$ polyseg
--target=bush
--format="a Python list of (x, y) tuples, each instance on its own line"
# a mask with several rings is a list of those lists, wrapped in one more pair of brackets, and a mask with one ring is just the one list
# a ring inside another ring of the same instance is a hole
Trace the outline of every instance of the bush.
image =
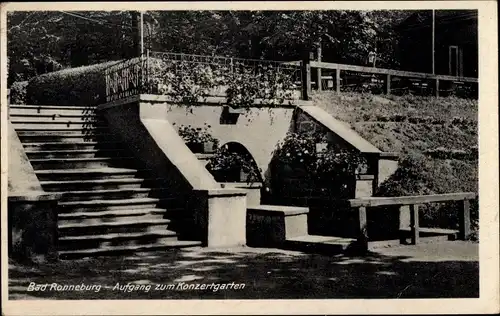
[(22, 104), (26, 104), (26, 95), (27, 91), (28, 81), (22, 81), (18, 82), (14, 82), (11, 87), (10, 90), (10, 104), (15, 104), (17, 105)]
[(118, 63), (118, 61), (111, 61), (104, 63), (67, 69), (46, 74), (32, 78), (28, 83), (27, 90), (27, 101), (32, 104), (69, 105), (67, 106), (78, 105), (95, 105), (101, 103), (105, 103), (106, 93), (106, 81), (104, 73), (104, 69), (114, 64)]

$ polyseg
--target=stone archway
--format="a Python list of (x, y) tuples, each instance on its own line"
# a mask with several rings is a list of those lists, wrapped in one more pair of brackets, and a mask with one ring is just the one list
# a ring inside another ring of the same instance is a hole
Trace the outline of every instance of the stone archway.
[(258, 183), (262, 183), (263, 180), (261, 172), (253, 156), (247, 148), (242, 144), (238, 142), (230, 141), (219, 147), (214, 156), (207, 164), (207, 168), (212, 174), (217, 182), (235, 182)]

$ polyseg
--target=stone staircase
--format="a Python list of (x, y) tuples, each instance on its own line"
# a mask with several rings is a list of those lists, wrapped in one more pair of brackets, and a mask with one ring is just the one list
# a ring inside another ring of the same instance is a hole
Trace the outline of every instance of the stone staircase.
[(105, 123), (95, 115), (95, 107), (86, 107), (10, 105), (10, 118), (23, 145), (43, 189), (48, 192), (56, 192), (62, 195), (59, 205), (58, 214), (59, 252), (61, 258), (81, 257), (202, 245), (200, 241), (182, 240), (180, 234), (183, 217), (183, 200), (168, 193), (161, 179), (157, 179), (147, 170), (139, 168), (135, 160), (118, 141), (114, 140)]

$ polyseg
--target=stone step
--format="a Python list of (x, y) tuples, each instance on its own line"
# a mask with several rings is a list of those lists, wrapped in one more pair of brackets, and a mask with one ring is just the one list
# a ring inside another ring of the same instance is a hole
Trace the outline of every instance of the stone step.
[(87, 142), (76, 142), (72, 143), (62, 142), (51, 142), (29, 143), (23, 143), (23, 147), (24, 147), (26, 151), (36, 151), (71, 150), (80, 150), (105, 149), (120, 149), (122, 148), (120, 144), (115, 142), (97, 142), (89, 141)]
[(41, 186), (45, 191), (52, 192), (68, 190), (80, 191), (89, 190), (123, 189), (144, 187), (153, 180), (149, 179), (139, 178), (124, 178), (122, 179), (113, 179), (91, 180), (75, 180), (53, 181), (40, 181)]
[(57, 194), (61, 194), (60, 202), (99, 200), (105, 199), (109, 200), (126, 199), (145, 198), (150, 197), (154, 192), (158, 191), (157, 189), (145, 188), (135, 188), (133, 189), (122, 189), (100, 190), (78, 191), (73, 191), (57, 192)]
[(94, 211), (135, 209), (144, 208), (168, 207), (177, 208), (183, 206), (184, 202), (174, 198), (163, 198), (165, 199), (147, 197), (145, 198), (133, 198), (127, 199), (105, 200), (74, 201), (62, 202), (59, 203), (59, 209), (61, 213)]
[(31, 164), (35, 170), (56, 169), (76, 169), (89, 168), (116, 167), (125, 167), (133, 162), (133, 159), (129, 157), (118, 158), (102, 157), (96, 157), (92, 158), (78, 158), (36, 159), (30, 159)]
[(13, 122), (30, 122), (51, 123), (49, 122), (58, 123), (63, 123), (72, 122), (85, 123), (98, 122), (103, 124), (106, 122), (101, 119), (101, 117), (94, 114), (84, 115), (86, 114), (46, 114), (36, 113), (18, 114), (14, 114), (10, 113), (9, 119)]
[(148, 170), (141, 170), (125, 168), (113, 168), (105, 167), (107, 168), (83, 169), (63, 169), (41, 170), (36, 170), (35, 173), (40, 181), (47, 181), (86, 180), (102, 180), (131, 178), (140, 176)]
[(124, 155), (122, 150), (110, 149), (86, 149), (82, 150), (37, 150), (39, 151), (26, 150), (26, 153), (29, 159), (47, 159), (58, 158), (83, 158), (112, 157), (119, 157)]
[(89, 107), (89, 106), (84, 107), (82, 106), (59, 106), (37, 105), (9, 105), (9, 114), (12, 115), (38, 114), (43, 115), (72, 115), (87, 116), (96, 114), (96, 107), (94, 106)]
[(22, 143), (55, 143), (53, 142), (62, 143), (72, 143), (70, 144), (79, 143), (92, 143), (97, 141), (100, 142), (110, 138), (109, 134), (101, 133), (103, 134), (90, 133), (82, 134), (81, 131), (73, 132), (66, 132), (44, 131), (20, 131), (22, 132), (16, 131)]
[(87, 237), (90, 235), (113, 234), (118, 233), (137, 233), (144, 232), (167, 231), (167, 227), (170, 222), (168, 219), (148, 219), (127, 221), (123, 221), (116, 217), (115, 220), (110, 222), (94, 224), (92, 225), (76, 223), (78, 224), (72, 224), (58, 225), (58, 229), (60, 237), (67, 237), (71, 236), (78, 237), (78, 236)]
[(311, 253), (316, 253), (339, 254), (344, 252), (352, 245), (357, 241), (355, 239), (340, 237), (325, 236), (313, 235), (306, 235), (295, 237), (287, 238), (284, 247), (285, 249), (301, 251)]
[(72, 259), (79, 258), (100, 256), (111, 255), (121, 255), (131, 253), (165, 250), (173, 249), (177, 248), (198, 247), (203, 244), (199, 241), (182, 241), (178, 240), (176, 241), (170, 241), (159, 243), (139, 245), (129, 246), (114, 246), (98, 248), (79, 250), (73, 250), (59, 251), (59, 255), (61, 259)]
[(25, 127), (15, 126), (15, 129), (19, 137), (20, 136), (34, 136), (41, 135), (39, 136), (56, 135), (81, 135), (79, 136), (85, 135), (85, 136), (90, 134), (95, 135), (99, 134), (104, 135), (108, 135), (108, 139), (110, 133), (108, 128), (104, 127), (84, 128), (76, 126), (77, 127), (68, 127), (60, 126), (57, 128), (49, 129), (42, 127)]
[(93, 132), (99, 129), (106, 128), (106, 126), (101, 123), (89, 122), (58, 121), (45, 121), (33, 122), (27, 121), (11, 120), (16, 131), (36, 131), (40, 130), (45, 131), (49, 130), (60, 131), (74, 131), (81, 130), (85, 133)]
[(25, 105), (25, 104), (20, 105), (18, 104), (11, 104), (10, 106), (9, 104), (9, 109), (43, 109), (56, 109), (61, 110), (66, 109), (75, 110), (79, 110), (96, 109), (97, 107), (98, 106), (92, 105), (88, 105), (83, 106), (79, 105), (47, 105), (29, 104)]
[(166, 214), (166, 209), (153, 208), (151, 209), (143, 209), (123, 210), (101, 211), (86, 212), (66, 213), (62, 213), (58, 215), (58, 225), (78, 224), (93, 225), (115, 221), (121, 220), (127, 222), (134, 220), (153, 219), (163, 219)]
[(155, 232), (125, 233), (115, 233), (99, 235), (85, 236), (73, 236), (63, 237), (59, 239), (59, 249), (63, 251), (74, 250), (80, 251), (90, 249), (100, 249), (114, 247), (139, 246), (161, 244), (169, 242), (174, 242), (178, 240), (176, 233), (171, 231), (159, 231)]

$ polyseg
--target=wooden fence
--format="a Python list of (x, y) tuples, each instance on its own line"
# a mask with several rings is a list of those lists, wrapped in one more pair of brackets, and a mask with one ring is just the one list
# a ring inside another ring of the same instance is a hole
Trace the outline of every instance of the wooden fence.
[(415, 196), (387, 197), (372, 197), (353, 199), (349, 200), (350, 207), (357, 210), (359, 222), (358, 233), (358, 242), (366, 247), (368, 243), (367, 208), (375, 208), (371, 211), (377, 211), (376, 207), (387, 206), (410, 206), (410, 220), (411, 244), (418, 244), (420, 232), (423, 228), (419, 226), (419, 210), (418, 206), (422, 204), (456, 202), (461, 201), (462, 208), (459, 212), (459, 239), (465, 240), (470, 236), (471, 232), (470, 205), (470, 200), (477, 199), (477, 193), (469, 192), (459, 193)]
[[(458, 84), (477, 84), (479, 79), (470, 77), (461, 77), (406, 71), (372, 67), (360, 66), (344, 64), (304, 60), (306, 61), (298, 61), (286, 62), (286, 64), (293, 65), (301, 65), (303, 74), (303, 99), (308, 100), (311, 94), (313, 81), (311, 69), (317, 68), (317, 78), (314, 80), (318, 90), (322, 91), (322, 80), (331, 80), (334, 88), (336, 92), (340, 92), (342, 85), (341, 73), (346, 72), (354, 72), (356, 73), (383, 76), (384, 89), (384, 93), (391, 94), (391, 83), (394, 78), (402, 78), (424, 80), (433, 82), (433, 89), (435, 96), (439, 96), (441, 91), (440, 86), (441, 82), (446, 82)], [(334, 76), (322, 76), (322, 70), (334, 71)]]

